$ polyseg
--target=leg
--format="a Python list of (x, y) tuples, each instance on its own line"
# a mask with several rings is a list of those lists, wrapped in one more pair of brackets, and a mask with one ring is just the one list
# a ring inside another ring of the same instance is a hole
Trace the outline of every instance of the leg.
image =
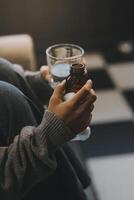
[(28, 102), (22, 92), (18, 89), (12, 85), (8, 83), (1, 81), (0, 82), (0, 145), (9, 145), (12, 141), (15, 135), (19, 134), (20, 131), (24, 126), (29, 125), (36, 125), (36, 121), (33, 115), (32, 111)]
[(0, 58), (0, 80), (3, 81), (7, 82), (15, 86), (21, 90), (21, 86), (18, 78), (14, 70), (13, 69), (13, 65), (9, 62), (6, 60), (2, 58)]
[(40, 103), (38, 98), (37, 97), (34, 93), (32, 89), (27, 82), (23, 76), (23, 75), (24, 74), (20, 75), (14, 70), (14, 68), (13, 64), (2, 58), (0, 58), (0, 80), (11, 84), (15, 86), (21, 91), (23, 92), (26, 97), (29, 97), (26, 99), (30, 102), (31, 108), (38, 123), (40, 123), (44, 111), (43, 107)]

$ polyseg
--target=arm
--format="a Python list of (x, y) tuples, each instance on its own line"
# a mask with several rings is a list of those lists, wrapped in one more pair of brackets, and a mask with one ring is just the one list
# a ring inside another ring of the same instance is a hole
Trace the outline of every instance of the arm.
[(8, 147), (0, 147), (0, 191), (2, 191), (2, 200), (14, 199), (18, 199), (24, 195), (32, 186), (43, 179), (45, 179), (54, 171), (56, 167), (56, 163), (54, 155), (55, 150), (67, 141), (71, 139), (78, 133), (82, 131), (89, 125), (91, 118), (91, 111), (90, 107), (92, 107), (93, 103), (96, 99), (96, 96), (94, 92), (91, 88), (92, 86), (92, 82), (88, 81), (83, 88), (79, 91), (70, 99), (65, 102), (63, 100), (63, 94), (65, 87), (65, 82), (60, 83), (56, 88), (50, 100), (48, 107), (48, 112), (46, 112), (41, 123), (37, 128), (33, 127), (26, 127), (22, 129), (20, 135), (16, 136), (13, 143)]
[[(55, 114), (47, 111), (44, 115), (43, 119), (41, 123), (37, 128), (33, 127), (26, 127), (22, 129), (20, 135), (16, 136), (12, 144), (8, 147), (0, 147), (0, 186), (3, 192), (3, 200), (10, 199), (17, 199), (21, 197), (35, 184), (43, 179), (45, 179), (53, 173), (56, 167), (56, 162), (55, 158), (54, 153), (57, 147), (74, 137), (74, 133), (72, 133), (64, 123), (64, 122), (56, 117)], [(51, 126), (51, 122), (53, 123)]]
[(17, 64), (14, 64), (13, 67), (15, 71), (25, 77), (30, 86), (42, 104), (42, 105), (47, 104), (53, 92), (53, 90), (50, 86), (49, 84), (50, 76), (48, 68), (49, 67), (43, 66), (40, 68), (40, 71), (33, 72), (31, 71), (24, 71), (23, 67)]
[(38, 97), (43, 105), (48, 103), (49, 100), (52, 95), (53, 91), (53, 90), (49, 84), (50, 74), (49, 76), (48, 72), (49, 74), (48, 67), (45, 68), (44, 66), (42, 67), (41, 67), (40, 71), (34, 72), (25, 71), (24, 75), (34, 92)]

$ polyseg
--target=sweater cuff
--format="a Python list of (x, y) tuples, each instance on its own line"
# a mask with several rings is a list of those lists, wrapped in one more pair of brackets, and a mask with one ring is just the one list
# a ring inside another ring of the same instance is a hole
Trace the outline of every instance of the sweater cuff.
[(74, 138), (77, 135), (71, 131), (61, 119), (57, 118), (57, 116), (55, 114), (48, 111), (46, 111), (43, 117), (43, 119), (40, 125), (37, 127), (42, 143), (45, 144), (47, 143), (49, 150), (54, 150), (61, 146), (63, 144)]

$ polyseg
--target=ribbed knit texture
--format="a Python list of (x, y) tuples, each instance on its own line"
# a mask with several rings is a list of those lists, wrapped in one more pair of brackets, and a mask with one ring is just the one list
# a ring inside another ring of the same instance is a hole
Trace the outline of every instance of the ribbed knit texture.
[[(47, 143), (50, 151), (55, 149), (66, 142), (72, 139), (75, 135), (65, 124), (61, 119), (57, 118), (57, 116), (53, 113), (46, 111), (44, 115), (43, 119), (41, 123), (38, 127), (36, 131), (39, 132), (39, 133), (42, 143), (46, 144)], [(44, 125), (45, 123), (45, 127)]]
[(17, 135), (14, 139), (13, 143), (8, 147), (0, 147), (0, 186), (1, 200), (12, 200), (12, 199), (16, 200), (21, 199), (21, 197), (29, 191), (32, 186), (44, 179), (44, 180), (49, 176), (55, 171), (57, 165), (54, 153), (57, 147), (61, 147), (60, 146), (75, 136), (66, 126), (63, 121), (59, 119), (52, 113), (46, 111), (46, 112), (40, 125), (36, 128), (30, 126), (24, 127), (21, 131), (20, 135)]

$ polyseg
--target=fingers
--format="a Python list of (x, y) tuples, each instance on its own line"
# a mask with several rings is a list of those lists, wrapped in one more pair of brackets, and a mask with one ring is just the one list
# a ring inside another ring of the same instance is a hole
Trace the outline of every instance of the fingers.
[(57, 106), (58, 104), (62, 103), (63, 99), (63, 93), (65, 89), (65, 86), (66, 80), (63, 81), (59, 84), (57, 85), (54, 91), (52, 96), (51, 97), (49, 104), (49, 107), (48, 107), (50, 111), (51, 107), (50, 109), (51, 106), (52, 108)]
[(91, 113), (94, 109), (94, 104), (91, 104), (89, 107), (89, 112)]
[(92, 114), (91, 113), (83, 117), (83, 121), (81, 116), (80, 120), (79, 118), (78, 121), (80, 121), (81, 129), (80, 131), (82, 131), (86, 129), (90, 124), (92, 119)]
[(92, 90), (88, 98), (84, 103), (80, 105), (78, 111), (76, 112), (80, 113), (81, 117), (85, 115), (85, 116), (88, 115), (86, 116), (90, 115), (94, 108), (94, 104), (93, 104), (96, 99), (96, 96), (93, 92), (92, 94)]
[(50, 72), (49, 71), (49, 67), (45, 65), (43, 65), (40, 69), (41, 73), (44, 73), (44, 75), (48, 75)]
[(92, 113), (90, 113), (90, 114), (86, 120), (86, 127), (90, 125), (92, 118)]
[(86, 126), (85, 124), (86, 128), (90, 125), (92, 119), (92, 115), (91, 113), (86, 122)]
[(92, 87), (92, 81), (90, 80), (88, 80), (86, 84), (72, 97), (73, 102), (79, 104), (77, 103), (84, 99), (88, 94), (89, 96), (90, 91)]
[(66, 80), (64, 80), (59, 84), (57, 85), (54, 91), (53, 96), (56, 98), (62, 99), (63, 97), (63, 93), (65, 89), (65, 86)]
[(48, 81), (50, 81), (51, 80), (51, 76), (50, 71), (48, 66), (43, 66), (40, 68), (41, 76)]
[(84, 104), (82, 106), (83, 110), (87, 110), (85, 109), (90, 110), (88, 109), (92, 110), (93, 108), (93, 103), (96, 101), (97, 97), (95, 92), (92, 88), (90, 91), (90, 93), (87, 97), (86, 101), (82, 103)]

